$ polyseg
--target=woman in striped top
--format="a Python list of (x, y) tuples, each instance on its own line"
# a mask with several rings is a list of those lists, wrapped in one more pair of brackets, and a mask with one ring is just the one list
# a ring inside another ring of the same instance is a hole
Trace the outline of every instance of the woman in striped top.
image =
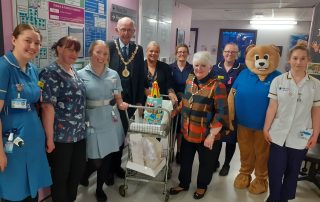
[(221, 129), (225, 128), (228, 124), (227, 101), (226, 86), (212, 77), (209, 73), (213, 67), (211, 56), (209, 52), (203, 51), (195, 54), (193, 60), (194, 75), (189, 75), (189, 76), (186, 82), (186, 88), (179, 108), (182, 109), (182, 127), (181, 131), (183, 135), (181, 146), (181, 164), (179, 176), (180, 184), (176, 187), (170, 189), (170, 194), (175, 195), (181, 192), (189, 189), (189, 185), (191, 181), (192, 167), (195, 154), (198, 151), (199, 161), (199, 166), (197, 182), (197, 189), (194, 193), (193, 197), (196, 199), (200, 199), (204, 196), (207, 189), (207, 186), (211, 181), (216, 162), (212, 161), (217, 158), (218, 152), (216, 145), (222, 133)]

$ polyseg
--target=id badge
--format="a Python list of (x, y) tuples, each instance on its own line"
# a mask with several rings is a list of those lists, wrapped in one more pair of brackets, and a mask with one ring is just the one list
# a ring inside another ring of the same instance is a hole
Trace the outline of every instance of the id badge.
[(309, 129), (306, 129), (300, 132), (301, 138), (308, 140), (309, 140), (313, 133), (313, 129), (311, 128), (307, 128)]
[(7, 143), (6, 141), (5, 148), (5, 153), (12, 153), (13, 151), (13, 147), (14, 143), (12, 141), (8, 141)]
[(25, 99), (20, 98), (16, 98), (16, 99), (11, 100), (11, 108), (20, 109), (27, 109), (27, 100)]
[(116, 116), (114, 109), (113, 111), (112, 109), (111, 114), (112, 114), (112, 118), (113, 122), (117, 122), (118, 120), (117, 114)]

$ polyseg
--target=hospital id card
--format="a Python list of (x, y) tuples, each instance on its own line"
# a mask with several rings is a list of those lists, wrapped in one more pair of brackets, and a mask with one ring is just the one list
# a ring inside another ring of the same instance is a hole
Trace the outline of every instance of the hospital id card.
[(16, 99), (11, 100), (11, 108), (18, 109), (27, 109), (27, 100), (25, 99), (20, 98), (16, 98)]

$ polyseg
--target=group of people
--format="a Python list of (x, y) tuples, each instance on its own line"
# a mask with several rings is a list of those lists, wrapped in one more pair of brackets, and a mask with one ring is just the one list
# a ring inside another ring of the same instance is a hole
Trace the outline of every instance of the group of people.
[[(142, 47), (130, 41), (135, 31), (134, 21), (127, 17), (119, 19), (116, 28), (119, 38), (108, 42), (100, 40), (94, 41), (89, 48), (90, 62), (83, 69), (76, 71), (74, 66), (81, 48), (79, 40), (72, 36), (66, 36), (58, 40), (52, 47), (57, 59), (38, 73), (37, 69), (30, 61), (35, 58), (40, 49), (42, 37), (38, 29), (31, 25), (21, 24), (14, 29), (12, 38), (13, 50), (0, 58), (0, 109), (1, 113), (0, 130), (0, 144), (4, 145), (0, 149), (0, 197), (6, 201), (37, 201), (37, 193), (39, 188), (51, 186), (51, 194), (53, 202), (70, 202), (76, 200), (78, 185), (89, 186), (89, 176), (97, 170), (96, 201), (107, 201), (107, 196), (102, 188), (104, 184), (114, 185), (114, 175), (124, 179), (125, 173), (121, 166), (121, 160), (124, 140), (128, 127), (125, 109), (130, 118), (135, 112), (128, 104), (143, 105), (154, 80), (158, 82), (161, 94), (166, 94), (173, 103), (179, 103), (173, 114), (181, 113), (178, 118), (176, 162), (180, 164), (179, 185), (168, 190), (173, 195), (188, 190), (191, 182), (192, 166), (196, 151), (199, 156), (199, 167), (197, 181), (197, 188), (193, 195), (194, 199), (201, 199), (205, 194), (213, 174), (219, 166), (219, 156), (222, 146), (222, 142), (226, 142), (226, 150), (225, 161), (218, 175), (224, 176), (228, 175), (231, 161), (236, 148), (237, 137), (236, 130), (230, 132), (228, 128), (229, 124), (227, 98), (234, 81), (245, 67), (236, 61), (239, 51), (237, 44), (229, 43), (223, 49), (224, 60), (214, 65), (209, 52), (198, 52), (194, 54), (192, 65), (187, 62), (189, 51), (188, 46), (184, 44), (177, 45), (175, 53), (176, 61), (169, 65), (159, 60), (160, 44), (152, 40), (147, 46), (145, 62)], [(302, 161), (308, 149), (315, 145), (318, 137), (320, 124), (320, 83), (306, 73), (307, 64), (311, 61), (307, 47), (295, 46), (289, 54), (290, 71), (278, 77), (272, 82), (269, 95), (270, 101), (263, 131), (266, 141), (270, 143), (269, 173), (270, 187), (269, 201), (284, 201), (294, 198), (298, 173)], [(293, 135), (303, 127), (312, 130), (310, 139), (298, 139)], [(300, 102), (296, 106), (287, 94), (294, 88), (299, 94)]]

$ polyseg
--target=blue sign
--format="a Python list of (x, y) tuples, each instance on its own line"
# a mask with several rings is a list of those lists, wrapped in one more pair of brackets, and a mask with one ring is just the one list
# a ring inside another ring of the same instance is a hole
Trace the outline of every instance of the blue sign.
[(85, 11), (87, 11), (100, 14), (101, 15), (106, 15), (106, 0), (89, 0), (85, 1)]
[(106, 41), (106, 33), (107, 27), (106, 29), (107, 23), (106, 16), (104, 15), (100, 15), (95, 13), (85, 12), (85, 57), (87, 57), (89, 56), (88, 51), (91, 43), (96, 40), (101, 40)]

